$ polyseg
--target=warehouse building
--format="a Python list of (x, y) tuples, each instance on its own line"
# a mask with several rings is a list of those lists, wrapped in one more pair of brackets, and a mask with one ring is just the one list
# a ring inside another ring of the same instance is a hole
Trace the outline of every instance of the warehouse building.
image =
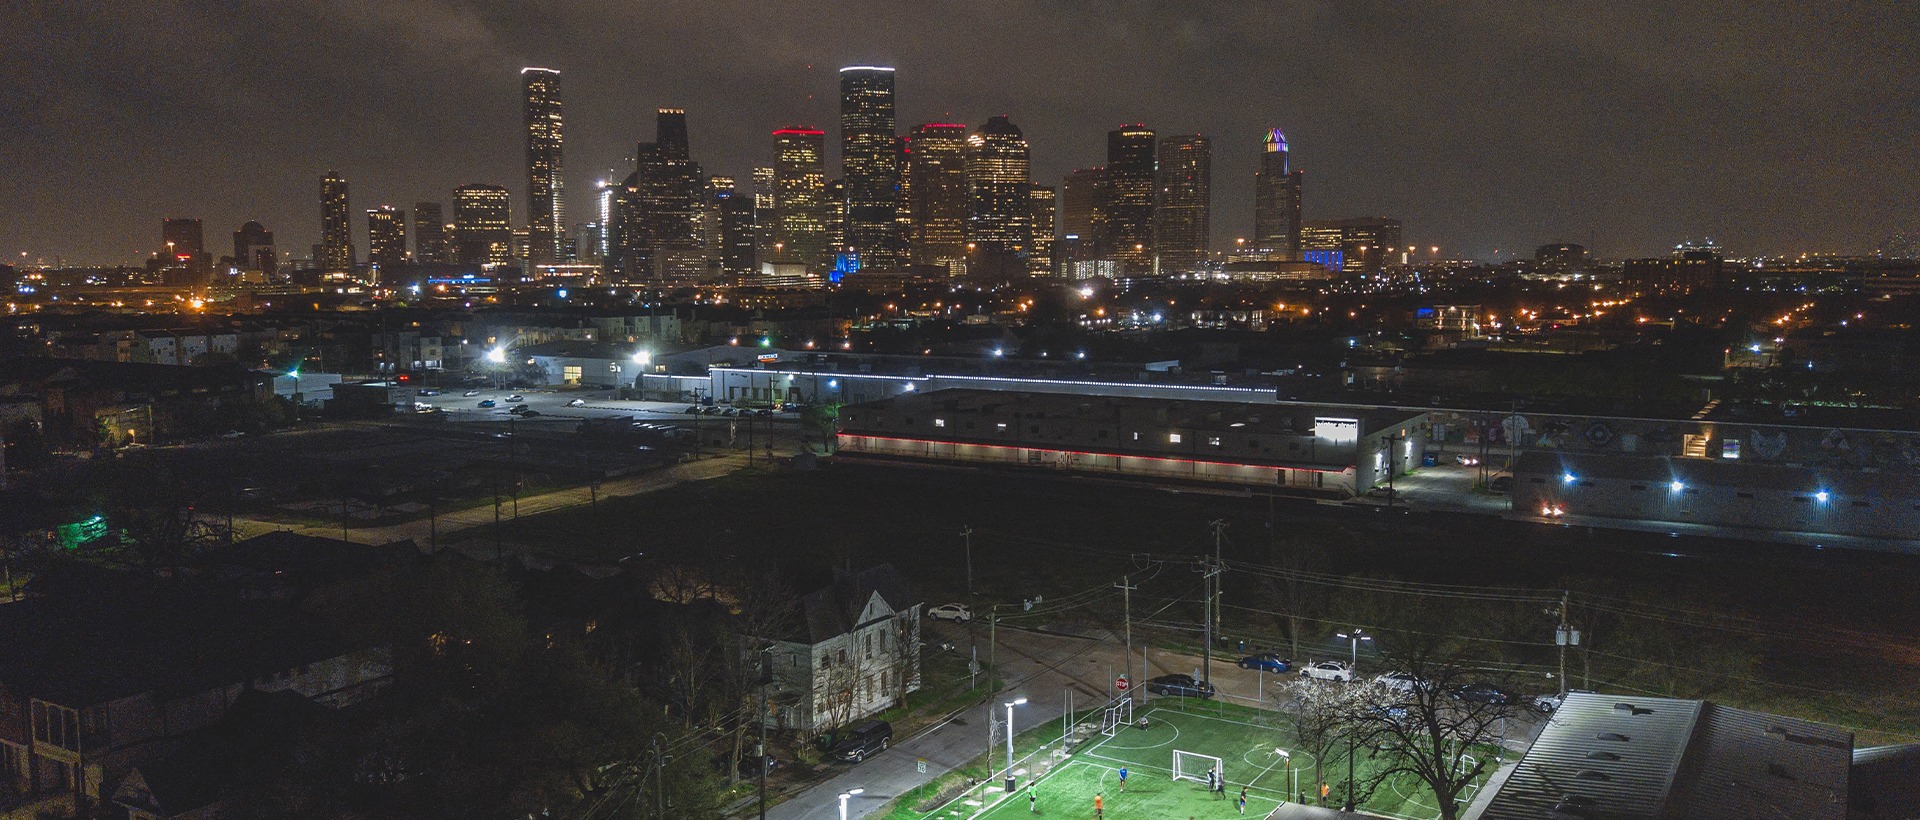
[(851, 456), (1002, 465), (1139, 478), (1278, 487), (1309, 494), (1345, 497), (1367, 490), (1417, 466), (1425, 445), (1425, 413), (1332, 405), (1243, 404), (1239, 402), (948, 388), (927, 393), (913, 392), (848, 407), (842, 412), (838, 451)]

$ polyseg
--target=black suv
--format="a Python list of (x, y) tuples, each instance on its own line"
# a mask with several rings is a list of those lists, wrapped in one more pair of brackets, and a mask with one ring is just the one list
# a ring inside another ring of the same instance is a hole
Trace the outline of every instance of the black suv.
[(1196, 680), (1191, 675), (1175, 673), (1153, 678), (1146, 683), (1147, 692), (1159, 695), (1172, 695), (1184, 697), (1213, 698), (1216, 690), (1210, 683)]
[(893, 732), (889, 722), (875, 719), (863, 721), (849, 728), (828, 751), (830, 756), (845, 762), (858, 763), (879, 752), (888, 748)]

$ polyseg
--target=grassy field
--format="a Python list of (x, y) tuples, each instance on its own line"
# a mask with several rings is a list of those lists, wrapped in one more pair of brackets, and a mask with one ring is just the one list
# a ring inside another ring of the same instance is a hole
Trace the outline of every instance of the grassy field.
[[(998, 784), (990, 784), (930, 813), (906, 815), (935, 820), (964, 820), (1029, 816), (1092, 817), (1094, 795), (1103, 795), (1106, 819), (1131, 820), (1241, 816), (1237, 800), (1244, 786), (1247, 797), (1246, 816), (1263, 817), (1283, 801), (1297, 799), (1301, 791), (1315, 793), (1313, 761), (1273, 713), (1215, 703), (1192, 709), (1157, 704), (1140, 713), (1148, 719), (1148, 728), (1126, 727), (1112, 736), (1099, 735), (1070, 755), (1052, 754), (1035, 757), (1016, 770), (1023, 782), (1037, 777), (1031, 810), (1026, 790), (993, 804), (1004, 795)], [(1386, 784), (1360, 807), (1374, 813), (1417, 820), (1439, 816), (1432, 796), (1413, 778), (1398, 778)], [(1227, 787), (1226, 795), (1208, 793), (1203, 782), (1171, 777), (1175, 749), (1220, 758)], [(1344, 794), (1346, 759), (1340, 755), (1326, 762), (1324, 772), (1331, 785), (1329, 805), (1337, 806)], [(1366, 779), (1376, 766), (1363, 749), (1355, 767), (1358, 778)], [(1117, 772), (1124, 766), (1130, 773), (1123, 790)], [(1290, 758), (1277, 755), (1276, 748), (1289, 750)]]

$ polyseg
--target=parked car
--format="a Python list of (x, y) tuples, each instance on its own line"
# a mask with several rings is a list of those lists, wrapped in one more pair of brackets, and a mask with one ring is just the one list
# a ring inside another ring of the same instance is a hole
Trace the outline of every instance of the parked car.
[(481, 391), (476, 390), (466, 390), (462, 395), (469, 398), (479, 396)]
[(1494, 705), (1507, 705), (1515, 700), (1513, 693), (1493, 684), (1475, 682), (1463, 685), (1453, 690), (1451, 694), (1456, 700)]
[(689, 405), (683, 412), (686, 414), (697, 415), (701, 413), (701, 408), (698, 406)]
[(543, 415), (541, 412), (530, 408), (526, 408), (518, 415), (522, 418), (530, 418)]
[(1511, 493), (1514, 485), (1514, 478), (1509, 475), (1503, 475), (1492, 478), (1489, 482), (1488, 487), (1490, 491), (1497, 493)]
[(1558, 710), (1565, 700), (1566, 695), (1555, 693), (1537, 695), (1531, 698), (1529, 704), (1534, 710), (1543, 714), (1550, 714)]
[(524, 396), (517, 394), (511, 394), (506, 399), (507, 402), (512, 403), (520, 402), (524, 401)]
[(586, 404), (585, 400), (580, 398), (576, 398), (569, 400), (566, 404), (567, 407), (581, 407)]
[(1373, 680), (1376, 684), (1390, 691), (1410, 695), (1428, 689), (1431, 685), (1428, 681), (1410, 673), (1402, 672), (1380, 674)]
[(740, 777), (746, 778), (757, 777), (762, 774), (771, 774), (779, 765), (779, 760), (771, 755), (764, 755), (756, 758), (750, 755), (745, 755), (740, 759), (739, 768)]
[(949, 603), (932, 607), (927, 610), (927, 617), (936, 620), (948, 620), (965, 623), (971, 620), (970, 606), (959, 603)]
[(1216, 691), (1214, 686), (1208, 682), (1200, 681), (1187, 674), (1176, 673), (1157, 677), (1148, 681), (1145, 688), (1149, 693), (1172, 696), (1206, 698), (1212, 698)]
[(1288, 672), (1292, 667), (1290, 659), (1283, 658), (1277, 653), (1268, 652), (1251, 655), (1241, 658), (1236, 664), (1243, 669), (1256, 669), (1275, 674)]
[(477, 403), (477, 406), (481, 408), (492, 408), (497, 406), (497, 402), (492, 399), (484, 399)]
[(885, 721), (873, 719), (860, 722), (846, 730), (828, 750), (828, 754), (835, 759), (852, 763), (860, 762), (889, 747), (892, 735), (892, 727)]
[(428, 388), (422, 388), (415, 391), (418, 396), (428, 397), (441, 395), (442, 391), (438, 389)]
[(1394, 499), (1398, 494), (1398, 489), (1389, 487), (1383, 485), (1370, 488), (1366, 491), (1365, 495), (1370, 498), (1387, 499)]
[(1312, 663), (1302, 668), (1301, 673), (1304, 677), (1319, 680), (1349, 682), (1353, 680), (1353, 670), (1347, 663), (1336, 661), (1322, 661)]
[(509, 411), (510, 414), (518, 416), (533, 412), (531, 408), (523, 405), (512, 407)]

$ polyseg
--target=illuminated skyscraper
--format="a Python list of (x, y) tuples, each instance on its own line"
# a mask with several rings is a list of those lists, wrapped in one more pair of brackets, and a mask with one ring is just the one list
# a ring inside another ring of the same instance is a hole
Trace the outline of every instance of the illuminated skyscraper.
[(863, 270), (899, 270), (904, 265), (904, 244), (896, 221), (901, 181), (900, 157), (895, 115), (894, 68), (874, 66), (851, 66), (840, 69), (842, 162), (842, 179), (845, 187), (847, 216), (845, 243), (859, 253)]
[(1150, 265), (1154, 250), (1152, 233), (1155, 187), (1155, 132), (1137, 123), (1109, 132), (1106, 172), (1106, 188), (1104, 229), (1098, 243), (1110, 258), (1127, 263), (1135, 272), (1145, 272)]
[(1211, 140), (1201, 135), (1171, 137), (1161, 140), (1158, 147), (1156, 196), (1153, 234), (1157, 273), (1164, 275), (1192, 273), (1207, 256), (1210, 239), (1210, 196)]
[(777, 218), (774, 169), (769, 166), (758, 166), (751, 169), (751, 190), (754, 216), (755, 232), (754, 238), (756, 259), (762, 261), (774, 259), (774, 243), (778, 228)]
[(513, 260), (513, 233), (511, 222), (509, 191), (504, 187), (484, 184), (470, 184), (454, 189), (454, 233), (457, 261), (462, 264), (511, 264)]
[(728, 186), (714, 190), (718, 257), (723, 272), (732, 276), (751, 275), (757, 268), (754, 203), (751, 195)]
[(1301, 194), (1302, 172), (1290, 169), (1288, 147), (1284, 134), (1277, 127), (1269, 131), (1263, 141), (1263, 149), (1256, 177), (1255, 224), (1255, 240), (1259, 248), (1285, 252), (1296, 258), (1302, 248), (1301, 233)]
[(969, 272), (996, 278), (1025, 273), (1025, 260), (1032, 232), (1029, 147), (1021, 130), (1003, 115), (992, 117), (968, 138), (967, 156)]
[(916, 127), (908, 142), (908, 181), (910, 224), (910, 246), (913, 264), (939, 266), (952, 271), (965, 256), (968, 216), (968, 193), (966, 168), (967, 136), (964, 124), (930, 123)]
[(1057, 215), (1057, 192), (1055, 187), (1035, 184), (1029, 189), (1030, 215), (1032, 226), (1028, 258), (1028, 272), (1035, 276), (1052, 276), (1055, 271), (1054, 249), (1055, 245), (1055, 227)]
[(329, 171), (321, 180), (321, 199), (322, 221), (319, 265), (322, 273), (344, 276), (352, 272), (356, 256), (352, 242), (347, 181), (336, 172)]
[(383, 270), (403, 265), (406, 261), (406, 212), (387, 206), (367, 210), (369, 245), (369, 263), (375, 268)]
[(524, 120), (527, 138), (528, 200), (528, 259), (531, 264), (550, 264), (563, 260), (561, 241), (565, 233), (563, 165), (563, 125), (560, 74), (557, 70), (530, 67), (522, 69), (524, 97)]
[(637, 239), (647, 250), (646, 256), (652, 276), (685, 280), (705, 274), (705, 264), (698, 229), (698, 213), (702, 199), (702, 181), (698, 166), (689, 159), (688, 127), (684, 109), (661, 108), (656, 113), (656, 141), (636, 146), (639, 218), (628, 217), (628, 225), (638, 223), (640, 234)]
[(437, 202), (416, 202), (413, 214), (414, 224), (415, 261), (426, 264), (451, 262), (441, 204)]
[(790, 127), (774, 131), (776, 158), (774, 168), (774, 187), (776, 220), (774, 261), (801, 263), (811, 270), (822, 270), (829, 256), (827, 184), (824, 165), (824, 131), (809, 127)]

